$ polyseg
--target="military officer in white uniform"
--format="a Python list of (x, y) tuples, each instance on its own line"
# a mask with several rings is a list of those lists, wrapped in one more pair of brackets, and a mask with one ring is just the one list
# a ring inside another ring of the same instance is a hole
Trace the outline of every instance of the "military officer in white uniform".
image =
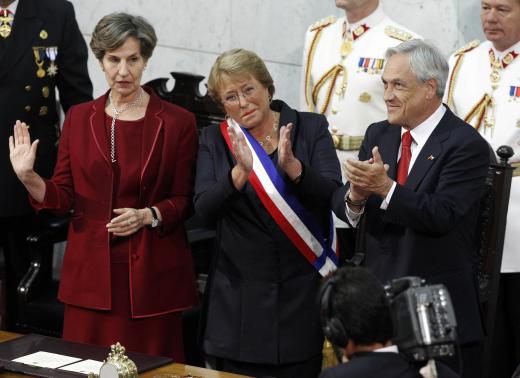
[(481, 6), (481, 21), (486, 40), (482, 42), (474, 41), (459, 50), (450, 57), (450, 74), (445, 95), (445, 101), (458, 116), (475, 127), (490, 144), (494, 151), (501, 145), (510, 145), (515, 153), (510, 161), (515, 168), (513, 175), (507, 220), (500, 283), (500, 293), (502, 306), (498, 312), (504, 311), (504, 318), (498, 315), (496, 324), (505, 330), (496, 342), (500, 351), (500, 359), (493, 362), (494, 369), (506, 369), (502, 372), (495, 371), (496, 376), (510, 376), (518, 362), (518, 356), (520, 352), (520, 307), (517, 298), (520, 287), (520, 249), (519, 245), (520, 225), (520, 66), (520, 0), (483, 0)]
[(378, 0), (336, 0), (336, 6), (346, 11), (343, 18), (328, 17), (312, 25), (306, 33), (303, 57), (300, 106), (301, 110), (316, 112), (326, 115), (341, 162), (347, 158), (356, 158), (366, 128), (372, 123), (386, 119), (386, 109), (383, 99), (383, 85), (381, 81), (381, 74), (384, 66), (386, 49), (397, 45), (404, 41), (419, 36), (387, 18)]
[(450, 57), (450, 73), (446, 95), (446, 102), (457, 115), (476, 128), (495, 150), (502, 145), (509, 145), (514, 149), (515, 153), (510, 162), (516, 166), (512, 183), (502, 267), (502, 272), (520, 272), (520, 251), (517, 238), (520, 233), (520, 85), (520, 15), (520, 0), (497, 0), (496, 3), (503, 3), (510, 6), (515, 16), (507, 21), (511, 21), (511, 31), (499, 38), (497, 30), (498, 20), (502, 18), (501, 12), (486, 4), (494, 1), (485, 0), (481, 13), (484, 31), (488, 40), (481, 43), (474, 41), (461, 49)]

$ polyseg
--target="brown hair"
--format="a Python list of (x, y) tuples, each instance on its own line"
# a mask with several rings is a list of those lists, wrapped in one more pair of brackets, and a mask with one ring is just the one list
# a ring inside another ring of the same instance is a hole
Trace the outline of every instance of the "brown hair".
[(274, 95), (275, 89), (272, 78), (265, 64), (261, 58), (253, 52), (243, 49), (232, 49), (223, 53), (217, 58), (210, 71), (208, 79), (208, 93), (214, 100), (220, 103), (221, 101), (219, 92), (221, 88), (224, 78), (241, 78), (251, 76), (260, 82), (268, 91), (271, 97)]
[(106, 52), (114, 50), (123, 45), (128, 38), (133, 37), (137, 39), (140, 43), (140, 53), (146, 62), (151, 57), (157, 42), (157, 38), (154, 29), (147, 20), (140, 16), (135, 16), (125, 13), (113, 13), (103, 17), (97, 24), (92, 34), (92, 38), (90, 42), (91, 49), (97, 59), (102, 60)]

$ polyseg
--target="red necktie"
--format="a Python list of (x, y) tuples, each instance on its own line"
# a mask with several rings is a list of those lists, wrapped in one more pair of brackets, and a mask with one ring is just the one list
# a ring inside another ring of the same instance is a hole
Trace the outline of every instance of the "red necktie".
[(401, 150), (401, 154), (400, 159), (398, 163), (397, 176), (397, 181), (400, 185), (404, 185), (408, 176), (408, 172), (411, 158), (411, 149), (410, 149), (412, 141), (412, 137), (410, 131), (406, 131), (402, 136)]

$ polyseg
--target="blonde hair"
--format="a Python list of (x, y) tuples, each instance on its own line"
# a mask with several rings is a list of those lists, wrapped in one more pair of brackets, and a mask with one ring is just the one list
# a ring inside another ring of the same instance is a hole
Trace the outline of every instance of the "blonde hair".
[(272, 78), (265, 64), (261, 58), (253, 52), (243, 49), (232, 49), (223, 53), (217, 58), (210, 71), (208, 79), (208, 94), (217, 102), (221, 102), (219, 91), (220, 91), (224, 79), (244, 78), (251, 76), (263, 85), (268, 91), (271, 97), (274, 95), (275, 89)]

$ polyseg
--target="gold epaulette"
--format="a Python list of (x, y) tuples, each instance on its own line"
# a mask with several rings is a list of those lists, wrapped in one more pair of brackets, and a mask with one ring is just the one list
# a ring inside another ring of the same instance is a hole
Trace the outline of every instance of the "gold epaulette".
[(387, 25), (384, 30), (385, 34), (386, 34), (391, 37), (402, 41), (407, 41), (413, 38), (412, 34), (404, 30), (394, 26), (388, 25)]
[(316, 22), (316, 23), (312, 25), (310, 30), (313, 31), (322, 28), (326, 27), (336, 22), (336, 17), (334, 16), (329, 16), (325, 18)]
[(475, 39), (464, 46), (462, 47), (454, 53), (455, 56), (460, 55), (472, 50), (480, 45), (480, 41), (477, 39)]

